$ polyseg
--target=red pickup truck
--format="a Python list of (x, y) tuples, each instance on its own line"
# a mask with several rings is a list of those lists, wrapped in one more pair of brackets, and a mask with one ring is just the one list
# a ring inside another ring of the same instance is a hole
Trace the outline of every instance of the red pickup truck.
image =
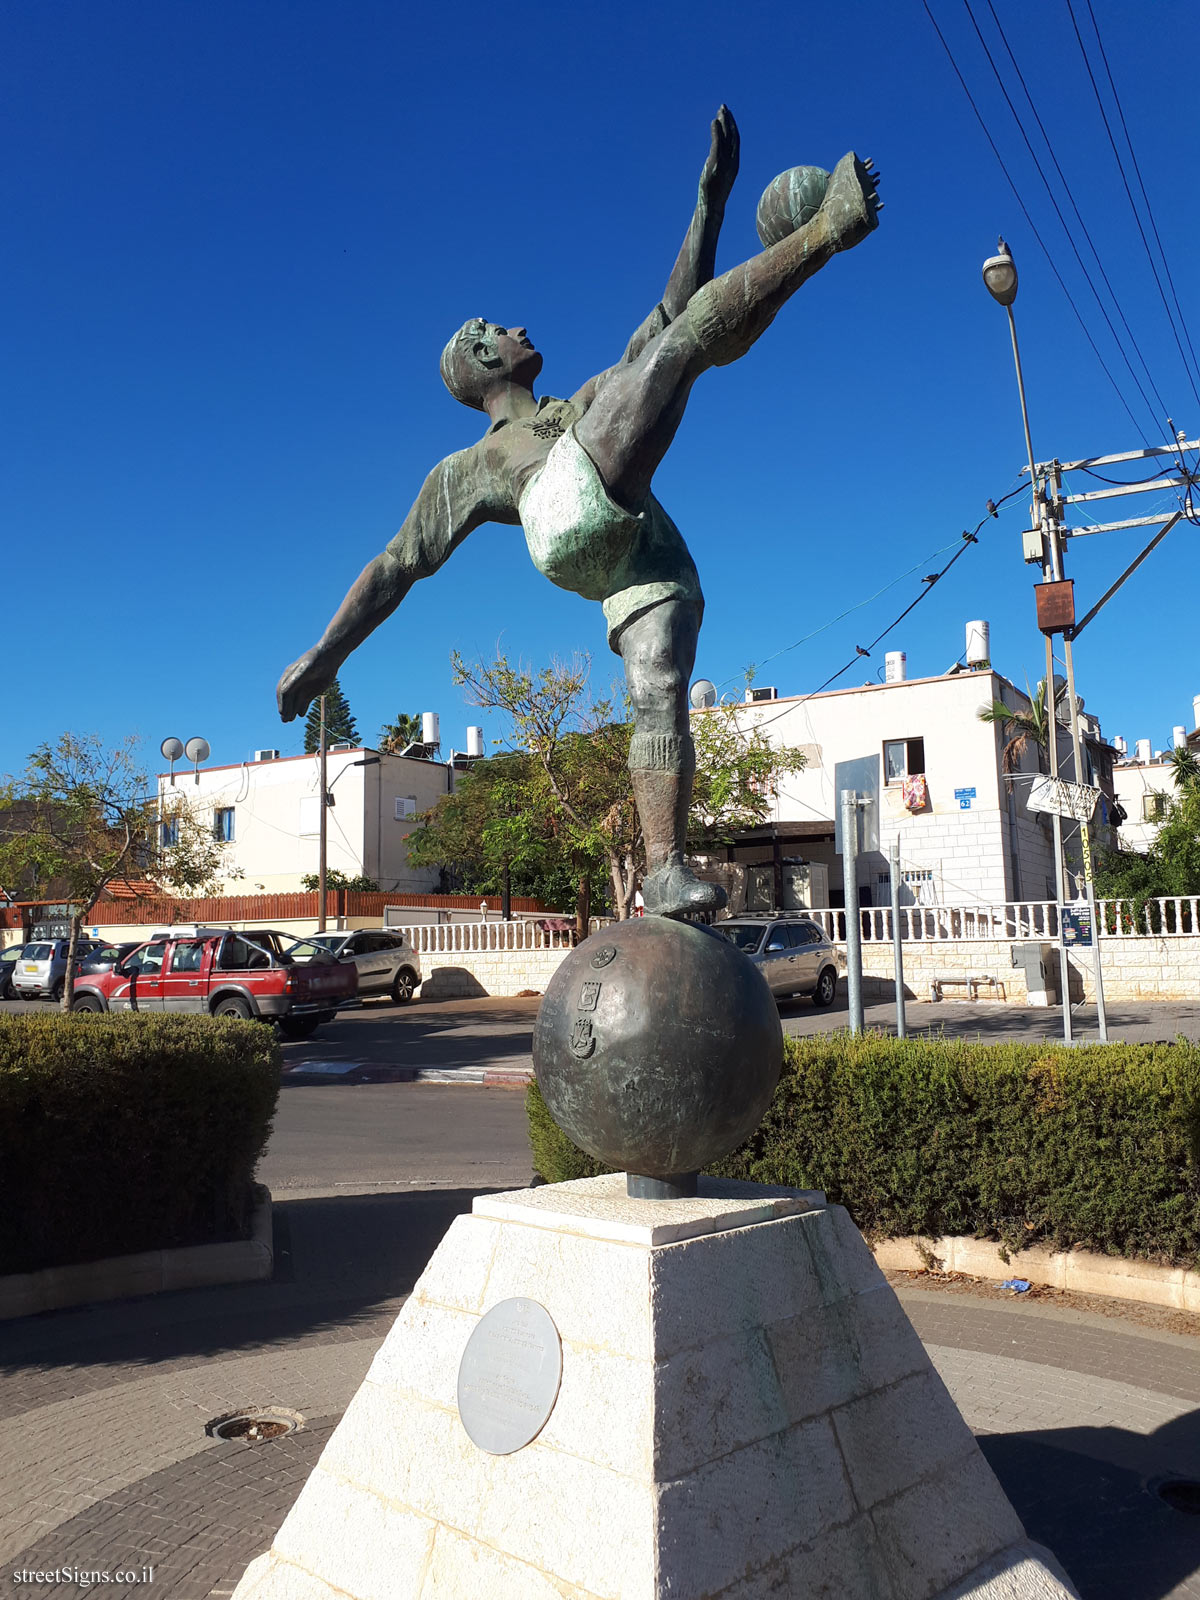
[(270, 931), (241, 932), (209, 927), (166, 930), (134, 950), (108, 972), (81, 975), (75, 983), (72, 1011), (91, 1012), (134, 1010), (256, 1018), (272, 1021), (284, 1039), (306, 1038), (357, 995), (357, 973), (353, 964), (330, 960), (293, 963), (287, 955), (287, 938)]

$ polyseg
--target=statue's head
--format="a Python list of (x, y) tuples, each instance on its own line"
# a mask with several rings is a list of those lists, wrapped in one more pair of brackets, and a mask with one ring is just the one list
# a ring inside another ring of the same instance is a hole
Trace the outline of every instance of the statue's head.
[(485, 410), (485, 395), (497, 382), (513, 381), (531, 388), (542, 366), (542, 359), (522, 327), (506, 328), (479, 318), (469, 320), (449, 341), (441, 356), (440, 369), (443, 380), (453, 396), (464, 404), (478, 410)]

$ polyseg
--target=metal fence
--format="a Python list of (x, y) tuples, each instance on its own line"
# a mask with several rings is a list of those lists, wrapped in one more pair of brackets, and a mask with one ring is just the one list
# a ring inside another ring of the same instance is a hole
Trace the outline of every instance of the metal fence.
[[(904, 942), (1057, 941), (1059, 934), (1058, 906), (1052, 900), (965, 905), (903, 906), (899, 912), (899, 935)], [(1200, 896), (1154, 898), (1140, 906), (1127, 898), (1097, 901), (1100, 938), (1181, 936), (1200, 937)], [(862, 907), (860, 913), (863, 942), (890, 942), (893, 937), (891, 908), (885, 907)], [(831, 941), (844, 942), (846, 935), (846, 914), (843, 909), (819, 908), (806, 913), (819, 923)]]

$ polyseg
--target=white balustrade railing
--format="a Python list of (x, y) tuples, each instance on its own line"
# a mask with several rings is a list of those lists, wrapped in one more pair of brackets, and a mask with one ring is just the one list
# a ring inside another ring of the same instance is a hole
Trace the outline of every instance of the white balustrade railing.
[[(899, 911), (899, 931), (902, 942), (1056, 941), (1058, 937), (1058, 908), (1053, 900), (964, 905), (902, 906)], [(1200, 937), (1200, 895), (1149, 899), (1139, 911), (1136, 902), (1129, 900), (1102, 900), (1096, 903), (1100, 938), (1181, 936)], [(891, 907), (862, 907), (859, 911), (863, 942), (890, 942), (893, 936)], [(836, 942), (845, 942), (845, 910), (819, 907), (807, 913), (821, 925), (827, 937)]]
[(389, 929), (407, 936), (417, 954), (509, 952), (539, 950), (565, 950), (572, 947), (571, 929), (559, 930), (545, 929), (533, 921), (504, 921), (411, 925)]

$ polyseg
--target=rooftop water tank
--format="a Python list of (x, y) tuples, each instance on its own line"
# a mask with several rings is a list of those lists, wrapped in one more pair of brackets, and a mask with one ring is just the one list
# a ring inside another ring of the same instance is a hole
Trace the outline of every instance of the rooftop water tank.
[(483, 755), (483, 729), (479, 726), (468, 726), (466, 731), (467, 739), (467, 755), (471, 757), (479, 757)]
[(966, 663), (972, 667), (981, 667), (989, 665), (991, 660), (990, 647), (990, 626), (987, 620), (972, 620), (966, 624)]
[(421, 742), (428, 746), (440, 746), (440, 722), (438, 712), (424, 712), (422, 716), (422, 727)]
[(907, 676), (906, 661), (906, 652), (900, 651), (888, 651), (885, 656), (885, 681), (890, 683), (906, 681)]
[(1187, 741), (1187, 730), (1181, 725), (1175, 725), (1172, 729), (1172, 746), (1177, 749), (1186, 747)]
[(1151, 759), (1151, 742), (1149, 738), (1141, 738), (1136, 741), (1135, 746), (1135, 752), (1136, 760), (1141, 763), (1149, 763)]

